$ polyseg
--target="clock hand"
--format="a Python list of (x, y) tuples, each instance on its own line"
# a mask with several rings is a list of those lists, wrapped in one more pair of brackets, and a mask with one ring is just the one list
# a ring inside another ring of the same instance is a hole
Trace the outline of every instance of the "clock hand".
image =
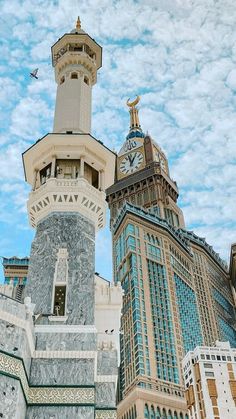
[(130, 162), (132, 167), (135, 157), (136, 157), (136, 153), (135, 152), (134, 156)]
[(131, 157), (132, 156), (128, 155), (128, 159), (131, 166), (132, 164), (132, 162)]

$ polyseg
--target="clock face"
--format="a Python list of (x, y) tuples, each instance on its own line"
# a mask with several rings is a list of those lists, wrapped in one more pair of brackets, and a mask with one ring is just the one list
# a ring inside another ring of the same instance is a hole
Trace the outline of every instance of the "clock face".
[(126, 174), (130, 174), (137, 170), (139, 168), (143, 161), (143, 154), (140, 152), (133, 152), (131, 153), (130, 153), (123, 158), (120, 164), (120, 169), (121, 173)]
[(155, 157), (160, 164), (161, 168), (165, 171), (166, 171), (166, 165), (165, 160), (162, 155), (161, 155), (159, 151), (156, 151), (155, 153)]

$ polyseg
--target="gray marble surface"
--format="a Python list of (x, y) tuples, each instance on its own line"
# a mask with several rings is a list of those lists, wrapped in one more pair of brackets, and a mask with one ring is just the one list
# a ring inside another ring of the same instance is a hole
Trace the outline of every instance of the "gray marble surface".
[(13, 315), (19, 317), (17, 318), (25, 319), (26, 317), (25, 305), (15, 300), (4, 295), (0, 294), (0, 310), (2, 310)]
[(70, 406), (72, 407), (60, 406), (33, 406), (27, 408), (27, 414), (25, 419), (94, 419), (94, 408), (89, 406), (88, 407)]
[(111, 408), (112, 407), (116, 407), (116, 394), (115, 383), (96, 383), (95, 388), (96, 406), (99, 407), (107, 407)]
[(85, 350), (92, 351), (96, 350), (97, 345), (96, 344), (96, 335), (92, 333), (86, 333), (88, 334), (82, 333), (36, 333), (37, 338), (37, 342), (36, 349), (39, 350), (70, 350), (74, 351)]
[(118, 373), (118, 369), (117, 365), (118, 365), (117, 355), (117, 351), (115, 350), (111, 351), (106, 350), (102, 351), (98, 351), (97, 364), (97, 371), (98, 375), (117, 375)]
[(28, 342), (25, 330), (8, 322), (0, 320), (0, 349), (8, 353), (22, 358), (28, 375), (29, 375), (31, 360), (30, 350), (28, 344)]
[(4, 419), (25, 419), (26, 411), (26, 406), (24, 396), (21, 387), (20, 382), (17, 380), (0, 374), (0, 417)]
[(30, 385), (94, 385), (94, 360), (90, 359), (32, 359), (32, 362), (30, 376)]
[(68, 250), (68, 269), (67, 302), (66, 315), (68, 315), (67, 324), (94, 324), (94, 279), (95, 257), (95, 226), (86, 218), (77, 213), (52, 213), (44, 219), (38, 224), (35, 237), (32, 244), (28, 277), (25, 293), (26, 296), (30, 296), (32, 301), (35, 305), (35, 313), (41, 313), (48, 314), (52, 312), (53, 289), (53, 282), (57, 259), (58, 251), (61, 247)]

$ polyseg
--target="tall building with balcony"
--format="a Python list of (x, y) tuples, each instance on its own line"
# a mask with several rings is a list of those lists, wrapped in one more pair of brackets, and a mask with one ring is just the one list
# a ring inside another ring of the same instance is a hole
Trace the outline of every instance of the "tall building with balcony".
[[(116, 393), (119, 332), (119, 321), (121, 306), (121, 288), (119, 284), (111, 284), (95, 274), (95, 233), (105, 225), (106, 203), (105, 189), (113, 183), (114, 178), (115, 154), (91, 135), (91, 103), (92, 87), (96, 82), (97, 71), (101, 66), (102, 48), (82, 29), (78, 18), (76, 29), (62, 36), (52, 47), (52, 59), (57, 85), (57, 93), (53, 132), (44, 136), (22, 154), (26, 181), (32, 186), (28, 202), (28, 213), (31, 226), (37, 230), (32, 245), (24, 303), (0, 294), (0, 417), (10, 419), (67, 419), (71, 418), (90, 419), (116, 419)], [(94, 318), (97, 312), (97, 324)]]
[(217, 342), (215, 346), (210, 347), (204, 346), (197, 347), (192, 351), (188, 352), (183, 361), (183, 369), (185, 385), (185, 393), (190, 419), (234, 419), (236, 416), (236, 349), (231, 348), (229, 342)]
[(20, 258), (16, 256), (7, 258), (3, 256), (2, 261), (4, 272), (4, 286), (0, 286), (1, 293), (3, 290), (10, 296), (20, 301), (22, 300), (27, 279), (29, 262), (29, 257)]
[(212, 345), (217, 339), (225, 341), (229, 340), (232, 347), (236, 347), (235, 312), (232, 283), (226, 265), (207, 242), (185, 228), (184, 216), (178, 205), (178, 187), (170, 175), (168, 160), (161, 148), (150, 136), (143, 133), (139, 120), (137, 105), (139, 101), (139, 96), (134, 102), (127, 102), (130, 109), (130, 130), (116, 160), (116, 176), (114, 184), (107, 189), (107, 200), (110, 208), (113, 251), (114, 281), (121, 282), (124, 293), (121, 326), (120, 398), (118, 406), (118, 418), (123, 419), (143, 418), (188, 419), (188, 413), (184, 393), (184, 384), (182, 376), (182, 360), (187, 352), (200, 345)]

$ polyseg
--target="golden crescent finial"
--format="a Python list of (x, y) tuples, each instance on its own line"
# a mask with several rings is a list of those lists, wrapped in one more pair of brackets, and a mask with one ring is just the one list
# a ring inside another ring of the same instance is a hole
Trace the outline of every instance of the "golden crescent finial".
[(81, 29), (81, 23), (79, 15), (77, 21), (76, 25), (76, 29), (79, 30)]
[(128, 107), (132, 108), (136, 106), (139, 102), (140, 101), (140, 97), (139, 94), (133, 102), (129, 102), (130, 98), (128, 99), (126, 103)]

